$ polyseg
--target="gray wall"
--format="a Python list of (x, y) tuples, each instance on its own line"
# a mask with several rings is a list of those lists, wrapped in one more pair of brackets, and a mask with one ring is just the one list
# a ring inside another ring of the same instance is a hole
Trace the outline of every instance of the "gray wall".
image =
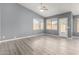
[[(43, 21), (43, 17), (42, 17), (35, 13), (22, 6), (18, 4), (12, 3), (4, 3), (6, 4), (1, 4), (2, 6), (2, 11), (0, 12), (2, 12), (1, 16), (2, 14), (1, 21), (1, 26), (2, 32), (1, 30), (2, 34), (1, 32), (2, 36), (5, 36), (6, 39), (8, 39), (16, 37), (21, 37), (31, 35), (35, 34), (34, 35), (36, 34), (43, 33), (43, 30), (34, 31), (32, 30), (33, 18), (40, 20), (41, 18)], [(0, 8), (1, 8), (1, 7), (0, 6)]]
[(1, 38), (1, 4), (0, 6), (0, 40)]
[(46, 19), (44, 17), (44, 34), (46, 34)]

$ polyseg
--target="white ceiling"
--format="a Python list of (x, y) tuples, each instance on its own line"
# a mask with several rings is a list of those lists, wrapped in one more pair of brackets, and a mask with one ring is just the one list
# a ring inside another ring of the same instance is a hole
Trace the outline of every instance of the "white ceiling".
[(52, 16), (58, 14), (66, 12), (72, 11), (73, 15), (79, 15), (79, 3), (46, 3), (42, 5), (45, 5), (48, 9), (48, 11), (42, 12), (40, 12), (40, 6), (41, 8), (40, 3), (19, 3), (22, 5), (31, 10), (44, 17)]

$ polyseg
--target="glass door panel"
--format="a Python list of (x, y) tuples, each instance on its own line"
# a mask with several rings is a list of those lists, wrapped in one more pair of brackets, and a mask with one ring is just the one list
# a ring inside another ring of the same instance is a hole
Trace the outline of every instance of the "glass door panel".
[(59, 18), (59, 36), (63, 36), (66, 37), (68, 36), (68, 28), (67, 30), (68, 26), (68, 18)]

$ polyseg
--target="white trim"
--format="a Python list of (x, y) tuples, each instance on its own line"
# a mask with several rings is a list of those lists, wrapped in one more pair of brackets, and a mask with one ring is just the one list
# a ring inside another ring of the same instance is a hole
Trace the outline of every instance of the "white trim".
[(27, 38), (34, 37), (42, 35), (45, 35), (43, 33), (41, 34), (32, 35), (30, 36), (22, 37), (10, 39), (0, 41), (0, 43), (5, 42), (16, 40), (21, 39)]

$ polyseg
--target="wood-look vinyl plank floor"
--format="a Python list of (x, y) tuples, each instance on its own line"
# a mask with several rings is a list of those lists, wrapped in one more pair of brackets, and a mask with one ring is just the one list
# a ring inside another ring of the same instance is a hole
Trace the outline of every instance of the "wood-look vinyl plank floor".
[(79, 55), (79, 39), (78, 38), (76, 39), (77, 38), (70, 39), (64, 38), (53, 36), (45, 35), (47, 36), (40, 36), (28, 38), (17, 40), (11, 41), (0, 43), (0, 55)]

